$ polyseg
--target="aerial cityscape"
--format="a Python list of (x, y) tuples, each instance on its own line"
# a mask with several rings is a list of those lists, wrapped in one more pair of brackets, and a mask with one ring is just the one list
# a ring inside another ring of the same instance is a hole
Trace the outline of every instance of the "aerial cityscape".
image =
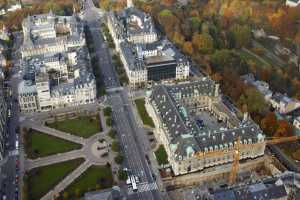
[(117, 0), (0, 0), (0, 200), (186, 200), (300, 200), (300, 0)]

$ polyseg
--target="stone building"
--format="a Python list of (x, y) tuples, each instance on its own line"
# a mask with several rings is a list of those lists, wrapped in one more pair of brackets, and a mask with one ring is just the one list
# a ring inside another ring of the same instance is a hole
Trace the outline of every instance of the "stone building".
[[(259, 127), (246, 115), (236, 111), (232, 105), (226, 105), (222, 100), (219, 93), (219, 85), (207, 78), (204, 78), (199, 81), (179, 84), (170, 86), (162, 85), (156, 86), (148, 95), (146, 99), (146, 107), (156, 126), (154, 132), (159, 142), (163, 144), (168, 155), (168, 160), (172, 167), (174, 174), (178, 175), (196, 171), (209, 167), (226, 163), (233, 161), (233, 151), (228, 151), (233, 149), (239, 137), (241, 142), (240, 159), (253, 158), (264, 155), (265, 143), (263, 134)], [(212, 154), (215, 156), (204, 156), (210, 152), (218, 152), (225, 151), (228, 153)]]
[(166, 39), (159, 39), (158, 35), (153, 22), (151, 16), (135, 8), (129, 2), (128, 8), (120, 12), (114, 12), (109, 14), (107, 18), (108, 26), (117, 50), (119, 53), (130, 83), (132, 85), (142, 84), (154, 81), (169, 80), (179, 80), (186, 79), (189, 75), (189, 69), (190, 65), (187, 59), (176, 48), (171, 42)]
[(24, 42), (21, 49), (22, 58), (21, 67), (24, 79), (19, 86), (19, 100), (21, 111), (26, 112), (46, 111), (62, 107), (82, 105), (83, 104), (94, 103), (96, 99), (96, 87), (95, 78), (91, 71), (90, 59), (86, 44), (83, 27), (83, 23), (78, 19), (76, 15), (70, 16), (55, 16), (51, 11), (47, 14), (37, 15), (27, 17), (23, 22)]

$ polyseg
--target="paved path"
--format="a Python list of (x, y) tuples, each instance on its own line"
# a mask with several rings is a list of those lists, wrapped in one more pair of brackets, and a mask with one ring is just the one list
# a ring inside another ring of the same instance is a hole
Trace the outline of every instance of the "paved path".
[(77, 178), (92, 165), (104, 165), (108, 162), (112, 162), (111, 161), (110, 157), (106, 158), (100, 158), (93, 154), (91, 147), (100, 139), (104, 138), (109, 141), (107, 134), (110, 128), (106, 126), (106, 122), (105, 117), (102, 110), (99, 114), (101, 121), (100, 121), (103, 131), (96, 134), (88, 138), (83, 138), (67, 133), (54, 129), (50, 128), (31, 120), (30, 121), (26, 120), (25, 125), (29, 128), (31, 128), (40, 132), (56, 137), (73, 142), (78, 144), (82, 144), (82, 148), (78, 150), (74, 150), (69, 152), (63, 153), (58, 154), (36, 159), (33, 160), (29, 159), (25, 161), (25, 170), (28, 171), (32, 169), (53, 164), (75, 159), (78, 158), (85, 158), (85, 162), (67, 176), (59, 183), (55, 187), (55, 188), (47, 193), (41, 200), (48, 200), (52, 199), (66, 188)]
[(84, 145), (86, 143), (86, 139), (85, 139), (81, 137), (76, 136), (72, 134), (63, 132), (58, 130), (41, 125), (38, 125), (34, 123), (30, 124), (31, 128), (43, 133), (56, 137), (66, 140), (76, 143)]
[(86, 160), (83, 164), (82, 164), (76, 169), (72, 172), (66, 177), (58, 184), (56, 185), (54, 189), (48, 192), (45, 196), (40, 199), (42, 200), (49, 200), (54, 199), (56, 195), (63, 191), (65, 189), (77, 178), (84, 172), (93, 164)]
[(82, 149), (78, 150), (76, 150), (67, 152), (65, 153), (61, 153), (45, 157), (36, 159), (33, 160), (29, 159), (25, 161), (25, 169), (26, 171), (30, 171), (31, 169), (40, 167), (50, 165), (57, 163), (75, 159), (78, 158), (84, 158), (85, 156), (85, 155)]

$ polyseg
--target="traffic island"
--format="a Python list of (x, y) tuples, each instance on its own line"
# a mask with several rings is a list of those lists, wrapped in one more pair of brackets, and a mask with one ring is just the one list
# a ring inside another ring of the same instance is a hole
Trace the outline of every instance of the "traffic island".
[(102, 131), (99, 114), (94, 116), (80, 116), (76, 118), (68, 119), (66, 119), (62, 121), (56, 121), (52, 123), (47, 123), (46, 126), (47, 126), (54, 129), (75, 135), (80, 137), (87, 138), (93, 135)]
[(80, 164), (84, 162), (84, 159), (80, 158), (82, 159), (76, 159), (51, 165), (34, 169), (25, 174), (24, 178), (23, 199), (26, 200), (38, 200), (42, 197), (48, 192), (52, 189), (70, 173), (77, 168)]
[(71, 151), (76, 149), (80, 149), (82, 146), (78, 144), (65, 140), (52, 136), (46, 134), (32, 129), (29, 129), (24, 135), (25, 147), (25, 151), (28, 158), (32, 159), (36, 159), (38, 158), (65, 152)]

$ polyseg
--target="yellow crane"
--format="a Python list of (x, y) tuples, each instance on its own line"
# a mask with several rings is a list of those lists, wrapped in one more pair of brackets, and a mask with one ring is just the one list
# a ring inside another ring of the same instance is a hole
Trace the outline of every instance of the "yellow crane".
[[(214, 157), (223, 157), (226, 155), (233, 155), (233, 161), (231, 171), (229, 175), (229, 184), (231, 185), (235, 184), (239, 166), (240, 154), (240, 150), (243, 148), (250, 148), (260, 144), (261, 143), (247, 144), (241, 144), (241, 139), (242, 138), (238, 137), (235, 143), (233, 148), (229, 150), (220, 150), (208, 152), (199, 152), (195, 155), (198, 157), (202, 157), (200, 158), (207, 157), (205, 158)], [(276, 144), (288, 142), (296, 141), (300, 139), (300, 136), (291, 136), (289, 137), (266, 137), (264, 142), (267, 144)]]

